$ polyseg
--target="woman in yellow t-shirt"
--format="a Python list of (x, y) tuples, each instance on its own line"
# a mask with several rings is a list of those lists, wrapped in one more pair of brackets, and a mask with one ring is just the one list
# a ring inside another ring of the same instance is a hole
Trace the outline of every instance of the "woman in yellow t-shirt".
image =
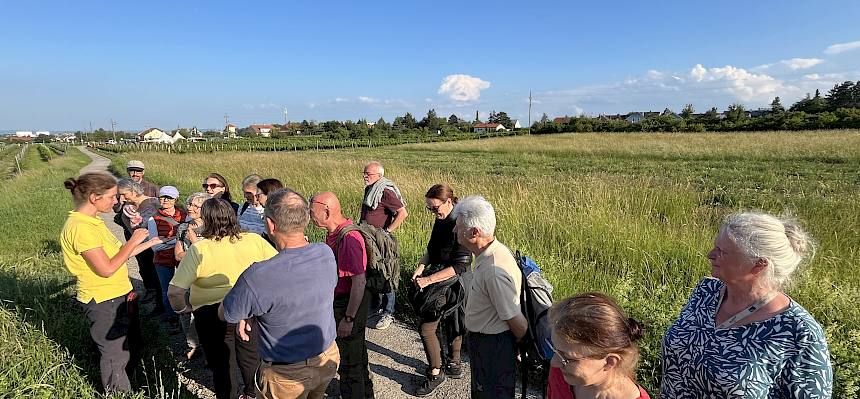
[(69, 213), (60, 236), (60, 243), (66, 268), (77, 279), (77, 297), (89, 322), (91, 337), (100, 350), (100, 363), (101, 381), (106, 392), (117, 391), (127, 391), (131, 389), (126, 369), (131, 359), (130, 349), (137, 350), (134, 339), (139, 336), (139, 325), (134, 306), (130, 306), (129, 301), (134, 300), (126, 262), (128, 258), (160, 242), (158, 238), (143, 242), (149, 237), (146, 230), (137, 230), (123, 246), (109, 230), (98, 214), (112, 211), (112, 207), (117, 201), (117, 185), (115, 177), (102, 173), (86, 173), (76, 179), (68, 178), (63, 185), (71, 191), (76, 208)]
[[(259, 332), (253, 322), (249, 323), (247, 333), (249, 340), (235, 339), (236, 327), (221, 320), (218, 315), (219, 305), (245, 269), (254, 263), (268, 259), (276, 255), (277, 251), (258, 234), (242, 231), (238, 223), (237, 214), (226, 200), (212, 197), (204, 202), (201, 211), (203, 222), (202, 240), (196, 242), (189, 248), (179, 264), (168, 289), (168, 297), (171, 305), (178, 314), (193, 312), (199, 340), (214, 378), (215, 392), (218, 399), (236, 397), (232, 394), (235, 387), (230, 381), (236, 366), (241, 369), (245, 387), (244, 395), (255, 397), (254, 373), (260, 362), (256, 349)], [(237, 366), (231, 365), (233, 348), (235, 347)]]

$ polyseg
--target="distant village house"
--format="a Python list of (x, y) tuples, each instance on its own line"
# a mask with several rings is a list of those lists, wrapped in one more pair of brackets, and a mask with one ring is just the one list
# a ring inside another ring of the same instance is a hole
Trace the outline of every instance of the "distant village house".
[(269, 124), (253, 124), (249, 126), (255, 133), (255, 134), (259, 135), (263, 137), (270, 137), (273, 129), (273, 125)]
[(475, 133), (490, 132), (505, 131), (509, 130), (502, 125), (498, 123), (475, 123), (473, 130)]

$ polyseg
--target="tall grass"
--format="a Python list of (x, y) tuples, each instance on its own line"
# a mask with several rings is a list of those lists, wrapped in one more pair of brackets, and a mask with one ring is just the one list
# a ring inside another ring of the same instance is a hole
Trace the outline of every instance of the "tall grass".
[[(857, 398), (860, 385), (860, 357), (854, 349), (860, 344), (860, 312), (854, 303), (860, 288), (860, 167), (860, 132), (854, 131), (790, 132), (703, 134), (574, 134), (396, 146), (390, 148), (279, 153), (221, 153), (217, 155), (171, 155), (151, 152), (126, 154), (115, 160), (120, 169), (128, 159), (144, 160), (148, 177), (162, 184), (176, 184), (183, 195), (200, 190), (199, 185), (208, 172), (220, 172), (231, 182), (234, 197), (240, 197), (239, 181), (250, 172), (278, 178), (299, 192), (335, 191), (350, 216), (357, 217), (363, 189), (361, 171), (367, 160), (378, 159), (386, 165), (386, 176), (399, 183), (411, 215), (396, 234), (401, 241), (405, 279), (424, 250), (433, 219), (423, 209), (423, 194), (433, 183), (448, 182), (458, 195), (482, 194), (496, 207), (499, 224), (496, 232), (501, 242), (535, 257), (555, 286), (557, 299), (582, 291), (598, 290), (614, 295), (631, 314), (647, 323), (648, 331), (641, 345), (643, 354), (638, 377), (650, 392), (658, 392), (660, 338), (677, 315), (695, 283), (710, 272), (706, 256), (722, 218), (733, 211), (752, 209), (798, 216), (820, 244), (817, 258), (804, 270), (791, 294), (825, 326), (835, 363), (836, 397)], [(319, 229), (307, 232), (317, 241), (323, 238)]]

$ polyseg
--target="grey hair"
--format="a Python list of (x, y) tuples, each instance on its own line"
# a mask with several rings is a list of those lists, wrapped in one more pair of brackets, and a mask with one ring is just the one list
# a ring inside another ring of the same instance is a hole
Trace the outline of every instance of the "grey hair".
[(769, 214), (753, 212), (744, 212), (731, 215), (726, 218), (721, 228), (749, 260), (754, 261), (761, 259), (767, 260), (768, 266), (763, 277), (762, 284), (766, 287), (778, 290), (783, 290), (790, 286), (792, 275), (802, 263), (814, 257), (815, 253), (815, 244), (812, 238), (792, 219), (782, 219)]
[(209, 194), (204, 192), (196, 192), (189, 195), (185, 203), (186, 207), (186, 208), (194, 202), (195, 200), (200, 199), (204, 202), (213, 197)]
[(479, 228), (483, 237), (489, 237), (493, 235), (496, 225), (496, 215), (493, 207), (484, 197), (475, 195), (476, 196), (468, 196), (460, 200), (455, 206), (452, 212), (455, 218), (460, 221), (461, 225), (467, 228)]
[(384, 176), (385, 170), (384, 172), (384, 167), (380, 162), (376, 161), (371, 161), (366, 164), (365, 169), (366, 169), (371, 166), (375, 166), (380, 176)]
[(143, 195), (145, 190), (141, 184), (135, 181), (130, 178), (126, 177), (119, 180), (117, 183), (118, 190), (126, 190), (135, 194), (136, 195)]
[(249, 186), (253, 186), (256, 190), (257, 183), (258, 183), (262, 180), (261, 176), (260, 176), (256, 174), (252, 174), (247, 176), (242, 180), (241, 186), (243, 190)]
[(265, 206), (264, 215), (272, 221), (279, 231), (289, 232), (300, 231), (304, 231), (310, 221), (309, 206), (308, 201), (300, 194), (288, 188), (279, 189), (269, 194)]

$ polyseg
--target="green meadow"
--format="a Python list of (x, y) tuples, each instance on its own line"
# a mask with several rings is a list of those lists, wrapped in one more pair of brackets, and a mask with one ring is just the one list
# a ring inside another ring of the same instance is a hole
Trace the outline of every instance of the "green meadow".
[[(0, 354), (0, 398), (98, 398), (104, 396), (98, 392), (100, 386), (97, 353), (91, 342), (87, 323), (75, 300), (75, 282), (64, 267), (57, 239), (68, 212), (73, 207), (70, 194), (61, 184), (66, 178), (76, 176), (81, 167), (89, 164), (89, 158), (76, 149), (70, 148), (64, 156), (48, 156), (35, 145), (31, 145), (25, 154), (22, 174), (0, 180), (0, 190), (3, 199), (0, 203)], [(165, 339), (154, 324), (144, 323), (144, 334), (152, 340), (144, 355), (143, 365), (133, 378), (140, 391), (125, 397), (144, 398), (166, 398), (179, 397), (178, 383)]]
[[(401, 242), (404, 282), (424, 250), (433, 221), (423, 204), (424, 191), (437, 182), (448, 182), (459, 196), (481, 194), (496, 206), (498, 240), (536, 259), (555, 288), (556, 299), (585, 291), (601, 291), (616, 297), (630, 315), (646, 323), (638, 379), (652, 394), (660, 391), (660, 339), (685, 302), (693, 286), (711, 270), (705, 257), (723, 217), (738, 210), (760, 210), (798, 218), (819, 244), (815, 258), (799, 273), (789, 294), (812, 313), (826, 329), (836, 374), (835, 398), (860, 398), (860, 311), (855, 303), (860, 292), (860, 130), (838, 131), (680, 134), (574, 134), (514, 137), (369, 148), (289, 152), (232, 152), (177, 154), (146, 152), (112, 154), (115, 169), (122, 170), (128, 159), (140, 159), (147, 164), (147, 178), (162, 185), (175, 184), (184, 196), (199, 189), (204, 176), (213, 171), (228, 177), (235, 198), (241, 201), (240, 179), (251, 173), (279, 179), (292, 188), (306, 194), (331, 190), (339, 196), (349, 216), (357, 217), (363, 189), (361, 170), (369, 159), (384, 162), (387, 176), (399, 184), (411, 215), (396, 234)], [(53, 385), (57, 397), (86, 397), (92, 391), (93, 357), (86, 358), (87, 331), (71, 307), (73, 288), (56, 249), (56, 237), (72, 201), (60, 183), (87, 162), (75, 150), (47, 162), (33, 157), (44, 165), (0, 184), (5, 200), (0, 202), (0, 252), (1, 346), (23, 357), (0, 358), (0, 393), (8, 387), (33, 386), (33, 392), (53, 392), (41, 385)], [(323, 233), (310, 227), (310, 238), (321, 241)], [(400, 300), (398, 312), (406, 316), (412, 311)]]

